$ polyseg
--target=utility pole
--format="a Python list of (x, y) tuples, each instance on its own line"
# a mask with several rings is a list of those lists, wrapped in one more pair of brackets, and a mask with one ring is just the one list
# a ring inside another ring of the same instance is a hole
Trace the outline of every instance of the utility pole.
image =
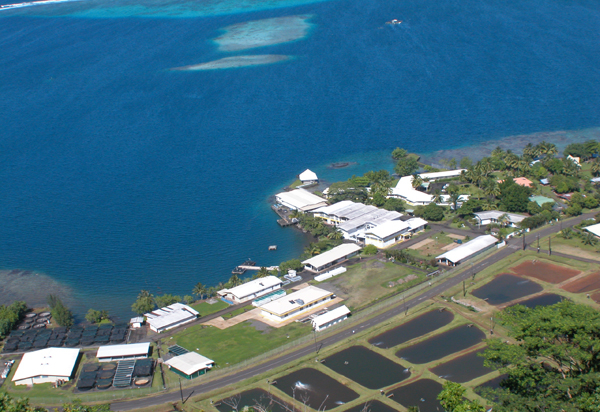
[(537, 253), (541, 252), (540, 251), (540, 242), (539, 233), (537, 236)]
[(182, 405), (184, 404), (184, 401), (182, 389), (181, 379), (179, 378), (180, 393)]
[(548, 254), (550, 257), (551, 253), (551, 235), (550, 235), (548, 240), (549, 242), (549, 247)]
[(522, 250), (525, 250), (526, 246), (525, 239), (525, 234), (523, 234), (522, 239)]
[(465, 297), (466, 295), (466, 281), (463, 281), (463, 293)]

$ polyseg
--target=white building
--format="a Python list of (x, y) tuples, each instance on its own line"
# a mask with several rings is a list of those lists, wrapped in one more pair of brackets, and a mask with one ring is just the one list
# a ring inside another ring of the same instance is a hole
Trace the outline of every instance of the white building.
[(141, 328), (144, 323), (144, 319), (143, 316), (139, 316), (130, 319), (130, 324), (132, 329), (137, 329)]
[(380, 210), (374, 206), (357, 203), (347, 200), (327, 206), (321, 207), (313, 211), (313, 215), (324, 220), (326, 224), (337, 226), (346, 221), (352, 220), (369, 213), (370, 213)]
[(144, 343), (127, 344), (117, 345), (108, 345), (99, 347), (97, 353), (97, 357), (100, 362), (106, 362), (120, 360), (142, 359), (148, 357), (150, 350), (150, 342)]
[(370, 244), (375, 246), (378, 248), (385, 248), (403, 240), (410, 238), (411, 234), (409, 230), (410, 227), (408, 223), (404, 221), (396, 220), (398, 221), (393, 221), (380, 225), (365, 232), (365, 244)]
[(312, 324), (315, 331), (320, 331), (329, 327), (346, 319), (350, 313), (350, 310), (344, 305), (327, 312), (324, 314), (317, 316), (312, 320)]
[(60, 380), (67, 381), (71, 379), (79, 356), (80, 349), (64, 348), (48, 348), (33, 352), (25, 353), (12, 379), (15, 385), (30, 385), (42, 383), (54, 383)]
[(149, 325), (152, 330), (159, 333), (173, 328), (193, 321), (198, 317), (199, 313), (189, 306), (179, 303), (175, 303), (175, 304), (155, 310), (144, 315), (146, 318)]
[(507, 224), (510, 226), (515, 227), (522, 221), (527, 217), (519, 214), (508, 213), (500, 211), (495, 210), (493, 211), (486, 211), (474, 213), (479, 225), (488, 225), (494, 223), (498, 223), (500, 218), (506, 214), (507, 220)]
[(262, 311), (262, 315), (269, 319), (276, 321), (284, 321), (313, 309), (324, 304), (332, 299), (333, 293), (314, 286), (309, 286), (261, 306)]
[(281, 288), (283, 282), (275, 276), (267, 276), (265, 277), (256, 279), (230, 289), (224, 289), (217, 292), (219, 297), (226, 299), (235, 303), (242, 303), (256, 298)]
[(307, 169), (298, 176), (299, 180), (304, 184), (309, 184), (318, 183), (318, 178), (316, 174), (309, 169)]
[(327, 205), (326, 200), (303, 189), (297, 189), (287, 192), (283, 192), (276, 195), (276, 201), (280, 204), (289, 208), (290, 209), (305, 212), (313, 210)]
[[(414, 177), (412, 176), (405, 176), (400, 178), (400, 179), (396, 186), (392, 191), (389, 197), (394, 197), (402, 199), (413, 206), (422, 205), (427, 205), (433, 201), (433, 196), (415, 189), (412, 185)], [(467, 169), (458, 169), (449, 171), (426, 173), (418, 174), (422, 179), (430, 181), (430, 182), (441, 179), (456, 177), (460, 176), (462, 172)], [(463, 201), (469, 198), (467, 197), (463, 197)]]
[(322, 271), (334, 265), (341, 263), (354, 256), (361, 250), (361, 247), (355, 244), (347, 243), (338, 246), (328, 251), (301, 262), (307, 270), (317, 273)]
[(213, 367), (215, 362), (195, 352), (189, 352), (184, 354), (174, 357), (166, 361), (165, 363), (169, 368), (179, 375), (184, 377), (187, 379), (192, 379), (204, 374)]
[(591, 225), (584, 228), (587, 231), (598, 237), (600, 237), (600, 224), (593, 224), (595, 225)]
[(409, 226), (409, 229), (412, 234), (415, 234), (424, 230), (428, 222), (422, 218), (416, 217), (417, 218), (412, 218), (405, 221)]
[(451, 266), (455, 266), (487, 250), (491, 248), (496, 244), (497, 240), (494, 236), (488, 235), (482, 235), (456, 248), (436, 257), (437, 262)]

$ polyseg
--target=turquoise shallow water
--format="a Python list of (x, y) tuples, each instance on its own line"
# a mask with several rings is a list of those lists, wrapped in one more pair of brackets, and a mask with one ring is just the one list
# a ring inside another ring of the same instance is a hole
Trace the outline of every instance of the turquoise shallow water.
[[(575, 130), (599, 126), (600, 80), (599, 5), (590, 1), (532, 3), (525, 1), (371, 1), (343, 0), (313, 3), (201, 3), (196, 15), (168, 11), (187, 3), (95, 1), (0, 12), (0, 23), (0, 183), (0, 267), (40, 271), (72, 288), (75, 308), (79, 313), (89, 306), (127, 316), (130, 303), (142, 287), (157, 293), (188, 293), (197, 281), (209, 284), (228, 279), (231, 268), (249, 256), (261, 264), (274, 264), (297, 255), (307, 240), (294, 230), (278, 228), (267, 200), (307, 167), (331, 181), (391, 165), (385, 154), (398, 145), (420, 153), (462, 147), (506, 136), (560, 130)], [(312, 16), (309, 36), (292, 42), (260, 48), (244, 54), (274, 54), (294, 56), (292, 60), (258, 67), (198, 72), (174, 72), (169, 69), (237, 55), (218, 51), (213, 41), (225, 26), (259, 19), (308, 14)], [(333, 161), (357, 161), (349, 169), (331, 170), (326, 166)], [(404, 21), (400, 26), (383, 24), (394, 17)], [(280, 246), (276, 253), (266, 251), (269, 244)], [(135, 5), (145, 6), (145, 13), (135, 12)], [(128, 13), (111, 12), (124, 5)]]

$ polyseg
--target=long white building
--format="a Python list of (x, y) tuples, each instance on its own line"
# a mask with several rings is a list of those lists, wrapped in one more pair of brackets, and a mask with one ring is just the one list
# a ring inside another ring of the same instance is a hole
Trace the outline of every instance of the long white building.
[(297, 189), (287, 192), (282, 192), (276, 195), (276, 202), (293, 210), (297, 210), (303, 212), (311, 211), (313, 210), (328, 205), (326, 200), (303, 189)]
[(30, 385), (42, 383), (53, 383), (60, 380), (69, 381), (72, 377), (80, 353), (80, 349), (64, 348), (48, 348), (33, 352), (25, 353), (22, 358), (12, 380), (17, 385)]
[(220, 290), (216, 293), (220, 297), (236, 303), (242, 303), (256, 298), (281, 288), (283, 282), (275, 276), (268, 276), (256, 279), (233, 288)]
[(482, 235), (456, 248), (436, 257), (438, 262), (450, 266), (455, 266), (495, 246), (498, 239), (490, 235)]
[(333, 293), (314, 286), (309, 286), (261, 306), (262, 311), (262, 315), (269, 319), (276, 321), (282, 321), (290, 319), (324, 304), (332, 299)]
[(339, 264), (356, 255), (361, 249), (361, 247), (355, 244), (349, 243), (342, 244), (328, 251), (318, 255), (304, 261), (302, 263), (307, 270), (317, 273), (321, 272), (332, 266)]
[(193, 321), (198, 317), (199, 313), (189, 306), (180, 303), (176, 303), (165, 307), (161, 308), (145, 314), (148, 324), (152, 330), (159, 333)]
[[(412, 175), (401, 177), (401, 178), (389, 196), (399, 198), (414, 206), (423, 205), (427, 205), (433, 201), (433, 196), (415, 189), (412, 185), (414, 178)], [(458, 177), (465, 169), (454, 170), (441, 172), (423, 173), (418, 175), (423, 179), (431, 181), (447, 178)], [(469, 198), (463, 196), (463, 200), (467, 200)]]

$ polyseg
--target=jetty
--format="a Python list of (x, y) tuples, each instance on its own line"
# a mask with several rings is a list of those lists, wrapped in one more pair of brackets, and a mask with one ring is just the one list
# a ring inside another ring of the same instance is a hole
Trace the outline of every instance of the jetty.
[(293, 225), (298, 223), (298, 219), (296, 218), (289, 218), (289, 214), (291, 211), (287, 208), (281, 206), (273, 205), (272, 204), (271, 209), (281, 218), (277, 220), (277, 222), (281, 227), (285, 227)]

